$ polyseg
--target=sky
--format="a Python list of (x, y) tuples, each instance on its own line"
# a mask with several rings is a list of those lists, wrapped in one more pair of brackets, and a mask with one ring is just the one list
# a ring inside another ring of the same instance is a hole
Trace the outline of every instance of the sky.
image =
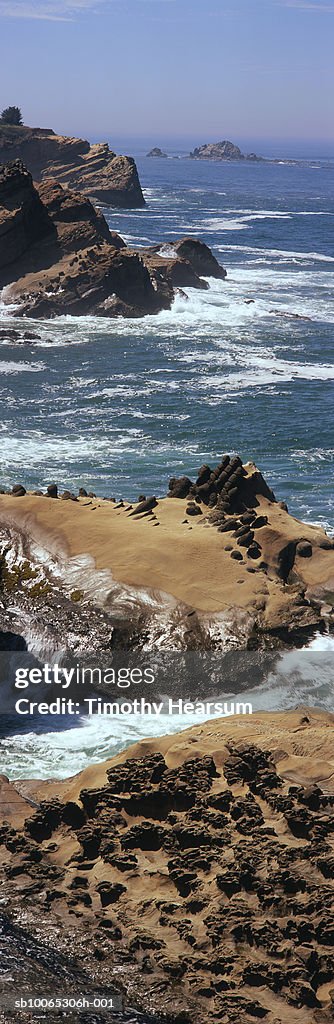
[(334, 0), (39, 0), (0, 0), (0, 108), (13, 104), (21, 106), (25, 124), (53, 128), (56, 132), (93, 138), (148, 137), (157, 144), (169, 137), (190, 138), (195, 144), (227, 138), (237, 142), (244, 139), (327, 140), (333, 142), (334, 46)]

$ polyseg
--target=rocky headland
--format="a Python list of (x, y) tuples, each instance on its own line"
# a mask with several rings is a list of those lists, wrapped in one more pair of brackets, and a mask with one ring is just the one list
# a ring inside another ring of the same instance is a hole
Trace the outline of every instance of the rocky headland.
[[(92, 766), (66, 782), (23, 781), (11, 784), (3, 775), (0, 782), (1, 903), (2, 965), (1, 996), (16, 983), (21, 996), (32, 990), (61, 993), (123, 992), (126, 1007), (134, 1007), (167, 1024), (252, 1024), (259, 1019), (271, 1024), (331, 1024), (334, 1006), (334, 776), (333, 715), (305, 707), (290, 712), (218, 719), (159, 740), (144, 740), (104, 764)], [(55, 1020), (51, 1010), (40, 1012), (40, 1020)], [(13, 1013), (3, 1021), (22, 1019)]]
[(58, 135), (50, 129), (32, 128), (24, 126), (13, 126), (0, 124), (0, 163), (5, 163), (20, 159), (29, 168), (34, 179), (38, 182), (51, 177), (67, 187), (77, 190), (107, 205), (124, 208), (144, 207), (145, 203), (134, 159), (128, 156), (118, 155), (110, 149), (107, 143), (99, 143), (92, 145), (86, 140)]
[(204, 144), (194, 149), (189, 155), (189, 159), (201, 160), (224, 161), (246, 160), (251, 161), (259, 161), (263, 160), (254, 153), (245, 155), (237, 145), (228, 140), (224, 140), (219, 142)]
[(197, 239), (182, 239), (174, 243), (172, 254), (158, 245), (145, 249), (129, 248), (116, 232), (110, 231), (104, 216), (94, 208), (87, 196), (64, 186), (50, 177), (39, 184), (33, 182), (31, 172), (18, 160), (0, 167), (0, 286), (2, 301), (14, 307), (15, 316), (46, 318), (65, 314), (80, 315), (92, 314), (105, 317), (123, 316), (138, 317), (171, 308), (177, 288), (191, 287), (203, 289), (209, 287), (205, 277), (212, 276), (222, 279), (227, 275), (206, 245)]
[(42, 638), (55, 636), (54, 647), (70, 647), (73, 631), (84, 640), (88, 620), (93, 608), (100, 640), (140, 648), (144, 640), (152, 649), (162, 643), (168, 650), (226, 650), (237, 642), (240, 649), (261, 650), (302, 645), (317, 632), (333, 629), (334, 542), (322, 528), (300, 522), (289, 514), (285, 504), (277, 500), (255, 465), (225, 455), (215, 469), (202, 465), (195, 482), (188, 477), (170, 480), (168, 497), (144, 496), (132, 502), (99, 497), (81, 488), (79, 495), (50, 484), (46, 492), (27, 493), (23, 484), (16, 484), (11, 493), (0, 493), (2, 569), (2, 630), (25, 636), (29, 621), (36, 619)]

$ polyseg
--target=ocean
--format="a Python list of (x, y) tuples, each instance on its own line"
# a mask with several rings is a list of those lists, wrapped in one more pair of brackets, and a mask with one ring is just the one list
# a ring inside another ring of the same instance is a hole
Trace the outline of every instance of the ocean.
[[(0, 347), (1, 451), (1, 486), (21, 482), (36, 489), (56, 480), (61, 488), (84, 486), (106, 496), (133, 498), (142, 493), (164, 495), (171, 475), (194, 474), (203, 461), (216, 462), (223, 452), (238, 453), (244, 461), (255, 460), (278, 498), (286, 500), (291, 514), (334, 531), (333, 446), (334, 383), (333, 303), (334, 229), (333, 162), (315, 157), (271, 163), (208, 163), (176, 158), (151, 160), (134, 150), (147, 204), (144, 209), (133, 211), (102, 209), (109, 223), (130, 245), (167, 244), (187, 234), (204, 239), (227, 270), (227, 281), (209, 280), (209, 291), (187, 290), (187, 297), (176, 296), (172, 310), (138, 320), (105, 320), (67, 317), (33, 324), (41, 338), (35, 343), (10, 343), (3, 336)], [(100, 760), (148, 732), (157, 732), (157, 722), (145, 720), (139, 725), (124, 724), (122, 735), (115, 734), (113, 722), (80, 721), (79, 728), (51, 733), (44, 731), (6, 738), (4, 752), (10, 777), (72, 774), (93, 761)], [(309, 697), (322, 706), (331, 706), (332, 692), (328, 683), (318, 699), (315, 684), (309, 680), (306, 685), (261, 688), (257, 707), (289, 707)], [(14, 318), (0, 307), (0, 328), (17, 327), (22, 333), (33, 325)], [(317, 646), (331, 648), (331, 640), (318, 638)], [(193, 724), (179, 721), (163, 729)]]

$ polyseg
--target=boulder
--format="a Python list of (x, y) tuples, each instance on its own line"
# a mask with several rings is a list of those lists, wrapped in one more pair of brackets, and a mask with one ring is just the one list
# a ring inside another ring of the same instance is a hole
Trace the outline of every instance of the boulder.
[(202, 511), (197, 503), (190, 503), (186, 508), (186, 515), (195, 516), (202, 515)]
[(26, 490), (23, 485), (19, 484), (15, 484), (12, 488), (11, 494), (16, 497), (20, 496), (24, 496), (26, 494)]
[(304, 540), (298, 542), (296, 549), (296, 555), (303, 558), (308, 558), (312, 557), (312, 544), (308, 541)]
[(150, 511), (157, 506), (157, 500), (155, 496), (142, 500), (129, 514), (130, 517), (133, 516), (149, 512)]
[(214, 277), (220, 279), (225, 279), (227, 275), (226, 270), (220, 265), (207, 245), (200, 240), (189, 237), (185, 237), (174, 243), (173, 247), (179, 257), (188, 261), (193, 269), (199, 276), (206, 277)]
[(47, 496), (51, 498), (57, 498), (58, 496), (58, 489), (57, 484), (53, 483), (47, 486)]
[(161, 276), (168, 281), (171, 287), (176, 288), (183, 288), (190, 287), (205, 290), (210, 286), (201, 278), (190, 259), (184, 258), (172, 257), (163, 255), (163, 250), (157, 252), (150, 249), (140, 249), (132, 251), (141, 256), (152, 278), (158, 281)]
[(198, 472), (198, 476), (196, 480), (196, 487), (200, 487), (202, 485), (206, 484), (209, 480), (211, 475), (211, 471), (210, 467), (206, 464), (201, 466)]
[(191, 480), (188, 477), (184, 476), (178, 479), (172, 478), (169, 482), (169, 497), (179, 498), (183, 498), (187, 497), (192, 484)]

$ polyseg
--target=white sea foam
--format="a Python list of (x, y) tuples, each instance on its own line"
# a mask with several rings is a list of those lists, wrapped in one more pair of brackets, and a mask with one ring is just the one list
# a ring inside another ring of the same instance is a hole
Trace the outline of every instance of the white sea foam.
[(314, 211), (282, 210), (271, 210), (248, 208), (226, 208), (223, 213), (230, 214), (237, 214), (241, 216), (249, 216), (256, 219), (260, 218), (279, 219), (283, 219), (301, 216), (317, 216), (334, 217), (334, 213), (330, 211), (318, 210)]
[(74, 438), (70, 435), (58, 434), (45, 436), (42, 431), (30, 431), (27, 437), (21, 434), (16, 437), (13, 428), (10, 435), (1, 435), (1, 452), (3, 468), (8, 464), (21, 466), (27, 464), (41, 468), (41, 445), (43, 449), (43, 458), (44, 474), (50, 465), (61, 467), (62, 475), (68, 479), (67, 463), (71, 464), (73, 461), (96, 457), (96, 448), (98, 448), (100, 459), (110, 460), (110, 449), (112, 444), (113, 460), (126, 450), (129, 454), (137, 452), (139, 438), (143, 439), (143, 431), (128, 427), (122, 434), (117, 427), (109, 430), (109, 436), (93, 435), (77, 434)]
[[(255, 221), (271, 219), (272, 220), (290, 220), (293, 215), (287, 212), (269, 211), (253, 211), (225, 210), (223, 219), (219, 216), (212, 218), (204, 219), (200, 225), (211, 231), (219, 231), (244, 230), (250, 226)], [(239, 216), (229, 216), (237, 213)]]
[(0, 375), (3, 374), (3, 375), (7, 374), (12, 375), (25, 372), (33, 372), (35, 373), (40, 372), (45, 369), (45, 364), (42, 362), (29, 362), (26, 360), (18, 362), (12, 361), (0, 361)]
[(281, 260), (282, 257), (286, 259), (295, 259), (299, 261), (318, 262), (325, 262), (334, 263), (334, 257), (321, 253), (309, 251), (305, 252), (256, 247), (233, 244), (224, 244), (216, 247), (218, 251), (223, 253), (230, 251), (238, 252), (242, 255), (247, 255), (254, 254)]
[(325, 448), (314, 447), (311, 451), (303, 449), (295, 449), (292, 454), (292, 458), (300, 459), (300, 460), (312, 462), (324, 461), (328, 461), (332, 462), (334, 458), (334, 448)]
[[(102, 437), (100, 427), (84, 435), (78, 435), (72, 440), (72, 431), (47, 436), (41, 431), (32, 431), (26, 436), (21, 434), (17, 435), (11, 430), (1, 428), (1, 444), (2, 474), (4, 478), (6, 468), (11, 470), (9, 482), (12, 477), (12, 467), (16, 466), (22, 469), (22, 465), (27, 464), (35, 470), (36, 486), (44, 486), (56, 473), (59, 482), (68, 487), (73, 479), (80, 477), (80, 483), (83, 482), (82, 465), (84, 469), (84, 476), (87, 481), (101, 479), (101, 488), (105, 481), (105, 474), (101, 474), (101, 467), (105, 467), (110, 473), (111, 459), (115, 472), (124, 462), (124, 456), (138, 456), (138, 450), (145, 450), (146, 455), (150, 452), (156, 463), (165, 467), (167, 459), (173, 458), (174, 464), (178, 459), (181, 469), (187, 456), (196, 456), (196, 462), (201, 456), (201, 446), (191, 441), (177, 442), (162, 439), (158, 440), (146, 429), (121, 427), (118, 421), (117, 426), (108, 428), (107, 436)], [(93, 468), (87, 472), (87, 461)], [(41, 465), (41, 447), (43, 451), (43, 460)]]
[[(269, 384), (278, 385), (296, 380), (320, 381), (334, 380), (334, 365), (304, 364), (276, 358), (269, 354), (260, 356), (252, 353), (251, 366), (248, 353), (243, 357), (239, 352), (238, 359), (241, 369), (231, 373), (217, 374), (200, 377), (198, 383), (198, 390), (208, 389), (210, 393), (218, 390), (226, 392), (241, 391), (255, 387), (262, 387)], [(227, 363), (224, 355), (224, 368)]]

